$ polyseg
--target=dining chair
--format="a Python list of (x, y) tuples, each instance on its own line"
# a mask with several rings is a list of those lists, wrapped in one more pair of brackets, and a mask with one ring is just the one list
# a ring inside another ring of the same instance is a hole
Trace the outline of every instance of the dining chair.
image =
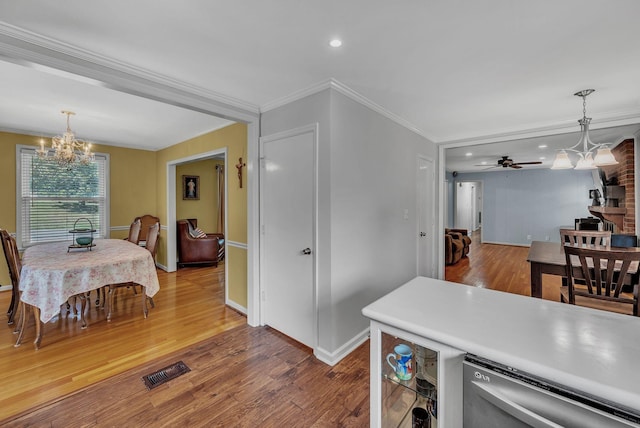
[[(146, 296), (145, 287), (134, 283), (128, 282), (126, 283), (111, 284), (107, 286), (108, 292), (107, 321), (111, 321), (112, 313), (114, 306), (115, 294), (118, 289), (124, 287), (133, 288), (135, 294), (137, 294), (136, 287), (140, 286), (141, 290), (144, 318), (147, 318), (148, 313), (147, 300), (149, 300), (150, 305), (155, 309), (155, 304), (152, 298)], [(157, 250), (157, 246), (159, 235), (160, 226), (159, 222), (157, 222), (150, 226), (146, 235), (146, 249), (150, 252), (155, 264), (155, 258)]]
[[(14, 277), (11, 277), (12, 283), (12, 290), (11, 301), (8, 310), (7, 309), (8, 324), (13, 324), (15, 320), (16, 313), (18, 309), (19, 303), (19, 290), (17, 281), (14, 281)], [(9, 269), (10, 274), (11, 276), (11, 261), (10, 259), (14, 256), (11, 254), (10, 241), (11, 236), (5, 229), (0, 229), (0, 238), (2, 242), (2, 246)], [(18, 260), (19, 263), (19, 257)]]
[(611, 248), (611, 231), (576, 230), (568, 229), (560, 229), (561, 242), (563, 245), (580, 246), (593, 246), (593, 245), (607, 248)]
[(140, 239), (141, 221), (142, 220), (138, 217), (134, 219), (134, 220), (131, 224), (129, 229), (129, 233), (127, 239), (125, 239), (133, 243), (138, 244)]
[[(565, 245), (564, 249), (566, 260), (566, 266), (567, 286), (563, 286), (561, 290), (561, 299), (562, 303), (576, 304), (576, 297), (590, 299), (601, 302), (612, 302), (632, 305), (632, 314), (638, 317), (638, 269), (640, 265), (640, 252), (633, 252), (620, 249), (605, 249), (594, 247), (586, 247)], [(631, 277), (632, 287), (632, 292), (628, 293), (623, 291), (625, 283), (629, 281)], [(580, 273), (581, 279), (575, 276), (576, 271)], [(581, 283), (577, 283), (578, 278), (585, 281)]]
[[(8, 270), (12, 283), (12, 287), (18, 290), (15, 313), (14, 311), (13, 315), (19, 312), (19, 316), (13, 332), (17, 337), (14, 346), (17, 347), (21, 345), (27, 323), (27, 315), (32, 311), (33, 307), (21, 301), (19, 290), (20, 275), (22, 267), (19, 252), (15, 238), (5, 230), (0, 229), (0, 235), (8, 266)], [(34, 310), (35, 316), (36, 339), (40, 337), (39, 333), (42, 326), (39, 319), (38, 312)], [(37, 350), (39, 347), (40, 343), (37, 341), (33, 343)]]
[(138, 241), (140, 245), (146, 247), (147, 235), (150, 227), (156, 223), (160, 223), (160, 219), (154, 215), (146, 214), (135, 219), (140, 219), (141, 224), (140, 226), (139, 239)]

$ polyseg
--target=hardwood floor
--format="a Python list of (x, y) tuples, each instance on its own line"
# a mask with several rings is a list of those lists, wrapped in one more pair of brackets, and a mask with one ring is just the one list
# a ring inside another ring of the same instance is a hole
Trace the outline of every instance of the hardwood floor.
[[(33, 331), (20, 348), (13, 348), (11, 329), (7, 326), (1, 335), (0, 361), (6, 369), (0, 399), (0, 425), (5, 426), (228, 426), (365, 426), (369, 426), (369, 342), (365, 343), (333, 368), (316, 360), (310, 349), (269, 328), (251, 328), (246, 325), (246, 319), (222, 304), (223, 268), (187, 268), (172, 274), (159, 271), (161, 290), (147, 320), (142, 317), (139, 300), (126, 292), (120, 296), (113, 322), (107, 323), (102, 312), (93, 308), (89, 317), (90, 327), (81, 331), (75, 319), (62, 318), (46, 325), (42, 348), (35, 352), (30, 342)], [(529, 294), (529, 266), (525, 259), (529, 248), (484, 244), (475, 236), (469, 257), (446, 269), (447, 280), (525, 295)], [(180, 360), (191, 368), (190, 372), (150, 391), (146, 389), (140, 377)], [(557, 283), (545, 276), (543, 297), (558, 300)], [(8, 293), (0, 293), (0, 307), (8, 307)]]
[[(458, 263), (445, 267), (445, 279), (449, 281), (518, 294), (530, 296), (530, 268), (527, 258), (529, 247), (481, 243), (480, 232), (476, 231), (471, 235), (472, 241), (468, 257), (462, 258)], [(553, 275), (543, 275), (543, 299), (560, 301), (560, 294), (561, 278)]]
[[(139, 295), (134, 295), (131, 289), (118, 290), (112, 322), (106, 322), (104, 310), (92, 307), (87, 316), (89, 327), (82, 330), (76, 317), (59, 316), (45, 325), (41, 349), (35, 351), (32, 344), (34, 332), (32, 319), (21, 347), (14, 348), (15, 337), (12, 326), (5, 324), (0, 331), (0, 365), (4, 367), (0, 399), (0, 421), (34, 407), (71, 393), (167, 354), (184, 348), (246, 323), (246, 317), (223, 305), (224, 287), (224, 263), (217, 268), (184, 268), (175, 273), (158, 272), (161, 290), (154, 298), (156, 308), (150, 308), (149, 318), (144, 319)], [(0, 293), (0, 308), (8, 308), (11, 293)]]

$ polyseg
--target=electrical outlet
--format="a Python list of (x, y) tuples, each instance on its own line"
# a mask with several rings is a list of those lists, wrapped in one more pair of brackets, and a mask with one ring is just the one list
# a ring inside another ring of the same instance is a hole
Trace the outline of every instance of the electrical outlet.
[(547, 236), (549, 235), (545, 236), (545, 241), (549, 241), (549, 236)]
[(527, 240), (531, 240), (532, 239), (532, 235), (527, 235)]

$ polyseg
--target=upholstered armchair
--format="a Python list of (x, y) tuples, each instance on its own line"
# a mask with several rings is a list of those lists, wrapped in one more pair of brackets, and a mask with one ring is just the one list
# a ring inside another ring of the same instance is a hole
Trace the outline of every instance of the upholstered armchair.
[(177, 227), (178, 266), (204, 264), (217, 266), (224, 256), (224, 235), (217, 233), (203, 233), (197, 227), (197, 219), (190, 219), (188, 220), (177, 220)]
[(445, 229), (445, 234), (458, 234), (458, 239), (461, 239), (464, 245), (462, 253), (463, 258), (469, 253), (470, 247), (472, 241), (468, 234), (467, 229), (451, 228), (453, 229)]
[(449, 265), (457, 263), (463, 256), (464, 243), (458, 234), (445, 233), (444, 237), (445, 243), (445, 263)]

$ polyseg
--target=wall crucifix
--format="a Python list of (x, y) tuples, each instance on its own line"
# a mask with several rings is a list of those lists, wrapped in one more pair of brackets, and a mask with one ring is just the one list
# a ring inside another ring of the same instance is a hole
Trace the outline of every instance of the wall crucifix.
[(238, 171), (239, 187), (242, 188), (242, 168), (247, 165), (242, 161), (242, 157), (239, 158), (239, 163), (235, 165)]

